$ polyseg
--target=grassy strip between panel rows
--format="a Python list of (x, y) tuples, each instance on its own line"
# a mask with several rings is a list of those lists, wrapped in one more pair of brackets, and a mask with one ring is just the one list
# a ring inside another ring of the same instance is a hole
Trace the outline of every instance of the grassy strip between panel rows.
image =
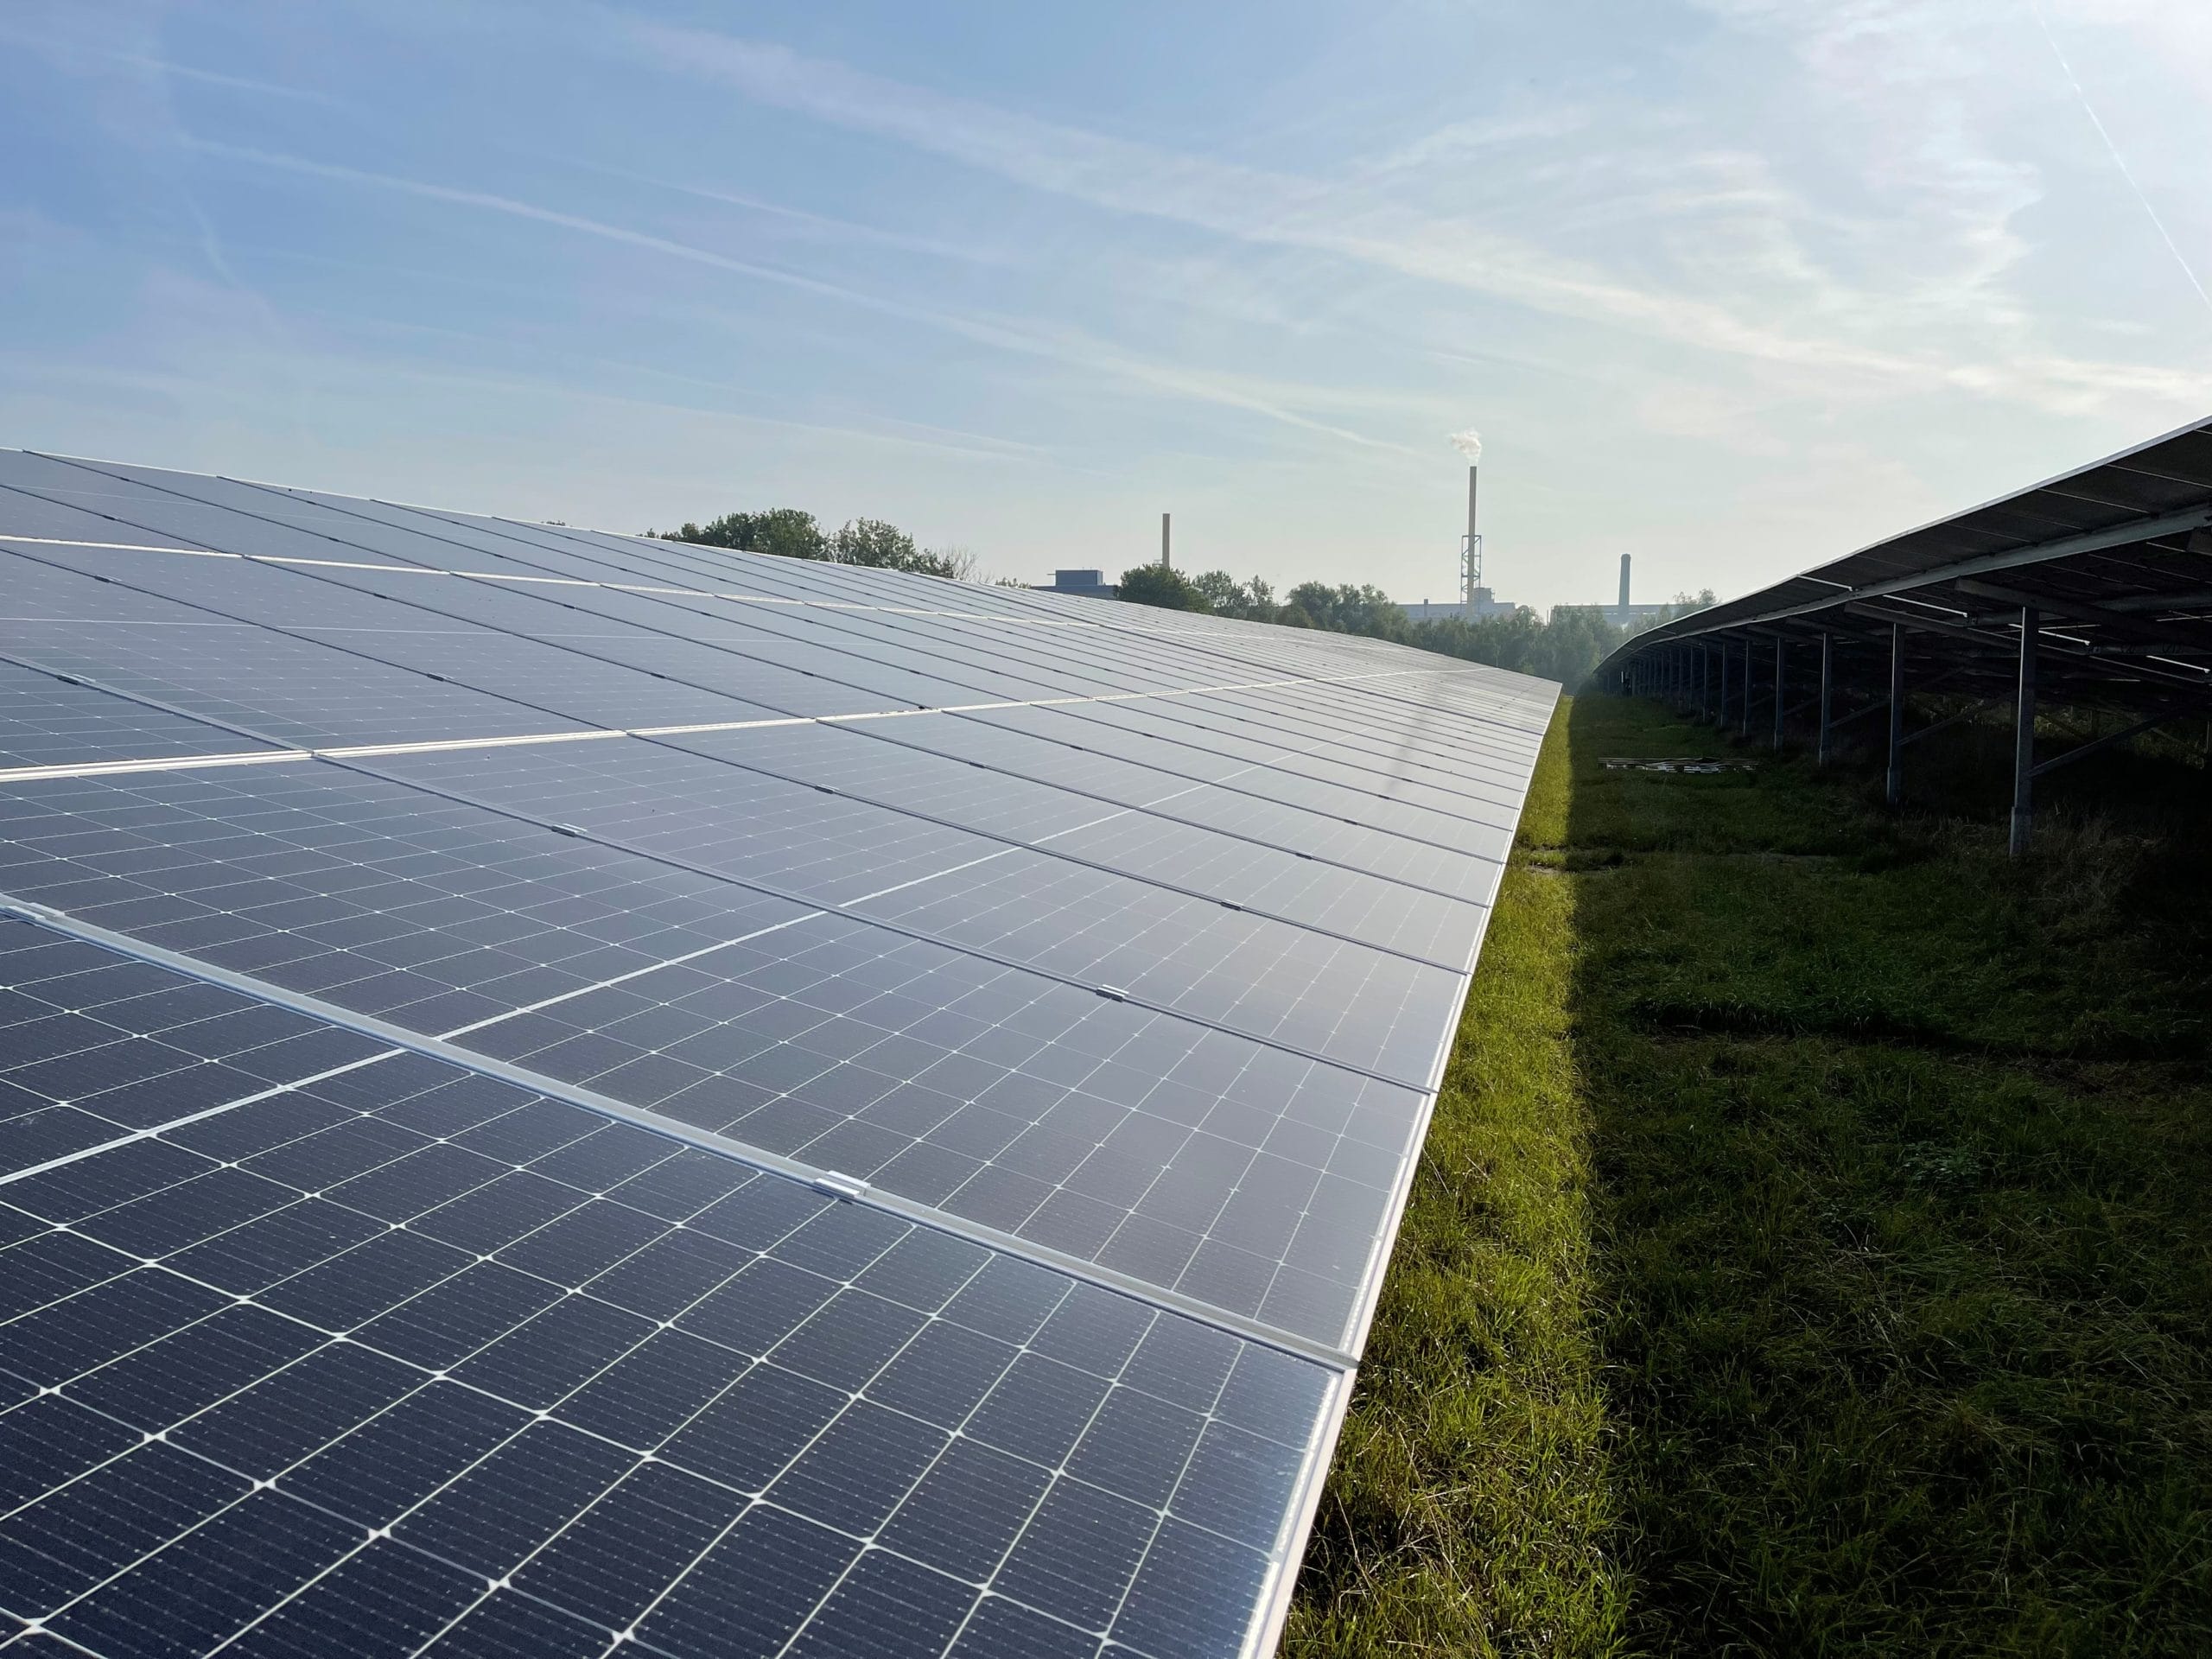
[(1540, 764), (1300, 1583), (1285, 1648), (1292, 1656), (1745, 1654), (2192, 1655), (2212, 1651), (2212, 1102), (2205, 1065), (2212, 982), (2205, 849), (2151, 814), (2122, 825), (2057, 805), (2032, 860), (2008, 863), (1989, 817), (1884, 813), (1860, 774), (1820, 775), (1798, 757), (1715, 777), (1605, 769), (1604, 758), (1723, 753), (1720, 739), (1643, 704), (1588, 697), (1562, 707)]

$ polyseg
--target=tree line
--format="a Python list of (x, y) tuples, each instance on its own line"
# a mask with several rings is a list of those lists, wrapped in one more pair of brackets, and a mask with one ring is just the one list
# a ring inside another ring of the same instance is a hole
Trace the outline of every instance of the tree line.
[[(1579, 684), (1627, 634), (1607, 618), (1601, 606), (1559, 606), (1543, 619), (1526, 608), (1482, 619), (1455, 617), (1415, 621), (1377, 586), (1301, 582), (1278, 599), (1270, 585), (1257, 576), (1242, 583), (1223, 570), (1189, 575), (1153, 563), (1124, 572), (1116, 591), (1122, 601), (1279, 624), (1365, 635), (1557, 681), (1570, 687)], [(1662, 611), (1639, 620), (1626, 632), (1636, 632), (1715, 602), (1709, 588), (1694, 596), (1681, 594)]]
[(794, 558), (910, 572), (957, 580), (973, 580), (976, 561), (971, 551), (959, 548), (923, 549), (909, 533), (886, 521), (865, 518), (851, 519), (835, 531), (825, 531), (811, 512), (787, 507), (727, 513), (703, 524), (687, 522), (673, 531), (645, 533), (658, 538)]
[[(1558, 681), (1571, 687), (1580, 683), (1624, 637), (1598, 607), (1555, 606), (1547, 619), (1525, 610), (1477, 620), (1453, 618), (1414, 621), (1377, 586), (1300, 582), (1278, 598), (1271, 585), (1256, 576), (1243, 582), (1219, 569), (1191, 575), (1153, 563), (1124, 572), (1117, 594), (1125, 601), (1277, 624), (1370, 636)], [(909, 572), (961, 581), (979, 581), (975, 556), (965, 548), (923, 548), (911, 534), (884, 520), (860, 518), (827, 531), (810, 512), (790, 507), (728, 513), (702, 524), (687, 522), (676, 531), (646, 533), (662, 539), (808, 560)], [(1666, 612), (1641, 621), (1632, 632), (1714, 602), (1710, 589), (1694, 597), (1681, 594)]]

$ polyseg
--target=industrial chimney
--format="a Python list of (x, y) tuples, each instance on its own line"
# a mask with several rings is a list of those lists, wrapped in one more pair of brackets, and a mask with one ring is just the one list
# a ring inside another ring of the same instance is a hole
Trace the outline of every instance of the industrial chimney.
[(1478, 468), (1471, 463), (1469, 468), (1467, 531), (1462, 544), (1460, 582), (1460, 601), (1465, 611), (1471, 617), (1478, 600), (1483, 596), (1481, 544), (1477, 513)]
[(1624, 617), (1630, 605), (1630, 555), (1624, 553), (1620, 556), (1618, 606)]
[(1482, 550), (1477, 516), (1478, 466), (1483, 450), (1479, 434), (1471, 429), (1452, 435), (1450, 442), (1469, 461), (1469, 480), (1467, 529), (1461, 550), (1460, 573), (1460, 598), (1463, 609), (1471, 616), (1478, 600), (1485, 596), (1482, 588)]

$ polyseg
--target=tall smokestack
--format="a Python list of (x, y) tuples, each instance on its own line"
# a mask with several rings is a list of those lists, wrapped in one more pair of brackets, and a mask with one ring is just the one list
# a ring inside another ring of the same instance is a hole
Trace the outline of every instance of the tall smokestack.
[(1171, 514), (1163, 511), (1161, 524), (1161, 542), (1160, 563), (1163, 569), (1172, 568), (1170, 536), (1171, 525)]
[(1469, 461), (1469, 486), (1466, 537), (1462, 549), (1460, 591), (1462, 605), (1472, 611), (1481, 579), (1477, 510), (1478, 465), (1483, 449), (1479, 434), (1471, 429), (1451, 435), (1450, 442)]
[(1624, 553), (1620, 557), (1618, 607), (1625, 613), (1630, 603), (1630, 575), (1631, 557), (1630, 554)]

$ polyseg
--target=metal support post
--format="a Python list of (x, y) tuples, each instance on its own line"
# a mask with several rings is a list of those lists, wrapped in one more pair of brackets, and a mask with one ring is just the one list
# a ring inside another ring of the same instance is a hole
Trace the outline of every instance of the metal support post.
[[(1727, 719), (1730, 680), (1728, 652), (1725, 639), (1717, 643), (1715, 649), (1718, 656), (1718, 695), (1714, 723), (1717, 730), (1725, 731)], [(2208, 727), (2209, 733), (2212, 733), (2212, 727)], [(2207, 741), (2212, 743), (2212, 735)]]
[(1785, 641), (1778, 635), (1775, 644), (1773, 734), (1773, 747), (1778, 753), (1783, 747), (1785, 701), (1784, 686)]
[(2028, 851), (2032, 820), (2032, 780), (2034, 773), (2034, 739), (2038, 612), (2032, 607), (2024, 607), (2019, 613), (2020, 637), (2015, 742), (2015, 775), (2010, 830), (2009, 853), (2017, 857)]
[(1748, 634), (1744, 643), (1743, 692), (1738, 732), (1738, 736), (1748, 740), (1751, 718), (1752, 682), (1752, 661), (1753, 640)]
[(1821, 636), (1821, 662), (1819, 698), (1819, 730), (1815, 764), (1825, 768), (1831, 760), (1832, 653), (1832, 636), (1825, 632)]
[(1894, 807), (1901, 802), (1903, 753), (1904, 632), (1901, 624), (1892, 624), (1889, 704), (1889, 736), (1886, 799)]
[(1698, 648), (1699, 681), (1699, 712), (1700, 723), (1711, 717), (1711, 652), (1709, 645), (1700, 643)]

